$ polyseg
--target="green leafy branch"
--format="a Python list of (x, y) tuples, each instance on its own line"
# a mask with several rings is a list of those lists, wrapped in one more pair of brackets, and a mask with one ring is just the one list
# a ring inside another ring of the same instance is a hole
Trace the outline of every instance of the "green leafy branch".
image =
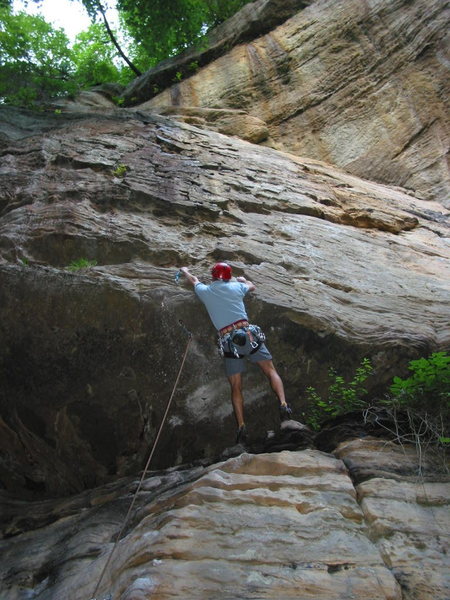
[(413, 373), (410, 377), (403, 379), (399, 377), (394, 377), (392, 385), (390, 387), (390, 392), (397, 406), (407, 406), (416, 408), (420, 410), (424, 405), (428, 404), (430, 409), (434, 410), (437, 407), (442, 408), (442, 405), (450, 402), (450, 356), (445, 352), (432, 353), (429, 358), (421, 358), (410, 362), (408, 368)]
[(331, 382), (328, 388), (328, 392), (326, 397), (322, 398), (314, 387), (308, 387), (306, 391), (309, 409), (305, 414), (308, 424), (314, 429), (318, 430), (323, 422), (327, 419), (335, 417), (358, 409), (362, 409), (366, 404), (364, 397), (368, 393), (363, 384), (372, 373), (373, 369), (370, 359), (364, 358), (355, 373), (352, 379), (347, 383), (343, 377), (337, 373), (333, 367), (329, 369), (328, 375)]
[(308, 407), (304, 414), (306, 422), (315, 430), (319, 430), (327, 419), (336, 417), (359, 409), (366, 422), (371, 422), (385, 429), (399, 443), (415, 444), (418, 457), (419, 474), (422, 473), (425, 452), (432, 449), (439, 451), (437, 455), (446, 460), (446, 450), (450, 443), (450, 356), (445, 352), (436, 352), (425, 358), (410, 361), (408, 369), (412, 375), (404, 378), (395, 375), (386, 395), (382, 398), (367, 400), (364, 384), (373, 370), (369, 359), (363, 359), (352, 380), (348, 382), (333, 369), (329, 370), (330, 383), (326, 395), (322, 398), (314, 387), (308, 387), (307, 392)]

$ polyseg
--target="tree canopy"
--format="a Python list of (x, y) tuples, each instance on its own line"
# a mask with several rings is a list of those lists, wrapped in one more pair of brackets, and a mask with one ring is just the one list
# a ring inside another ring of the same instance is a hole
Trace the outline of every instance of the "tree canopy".
[(55, 29), (41, 17), (20, 13), (14, 16), (8, 8), (0, 8), (0, 96), (4, 103), (26, 106), (30, 106), (46, 98), (74, 91), (71, 79), (73, 68), (67, 35), (60, 29)]
[[(117, 0), (117, 6), (124, 23), (136, 46), (139, 50), (139, 56), (147, 58), (148, 66), (153, 66), (168, 57), (173, 56), (199, 41), (206, 32), (228, 18), (250, 0)], [(83, 0), (89, 2), (93, 0)]]
[[(53, 97), (73, 93), (99, 83), (119, 82), (125, 84), (141, 72), (199, 42), (207, 31), (228, 18), (250, 0), (116, 0), (122, 32), (115, 32), (108, 23), (105, 0), (71, 0), (83, 3), (92, 20), (92, 25), (78, 36), (73, 46), (62, 29), (55, 28), (42, 17), (29, 15), (23, 12), (16, 14), (12, 12), (12, 0), (0, 0), (0, 103), (9, 103), (24, 106), (33, 106)], [(28, 0), (38, 4), (41, 0)], [(119, 37), (129, 42), (118, 41)]]

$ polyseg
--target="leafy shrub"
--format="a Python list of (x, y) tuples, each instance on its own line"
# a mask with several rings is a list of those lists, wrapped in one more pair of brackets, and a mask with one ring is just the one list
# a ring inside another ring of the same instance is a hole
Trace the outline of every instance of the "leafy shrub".
[(307, 423), (316, 430), (320, 429), (321, 424), (326, 418), (335, 417), (359, 409), (363, 409), (367, 404), (363, 397), (368, 393), (363, 385), (366, 380), (373, 372), (373, 368), (370, 359), (364, 358), (351, 381), (347, 383), (343, 377), (337, 373), (335, 369), (331, 368), (328, 373), (331, 380), (328, 390), (327, 396), (324, 400), (313, 386), (306, 389), (309, 408), (305, 415)]
[(410, 362), (408, 368), (413, 374), (408, 378), (404, 379), (394, 376), (393, 383), (390, 387), (390, 392), (399, 406), (403, 406), (414, 407), (419, 409), (427, 408), (433, 412), (437, 407), (442, 408), (449, 404), (450, 400), (450, 356), (443, 352), (432, 353), (429, 358), (421, 358)]
[(417, 441), (419, 437), (427, 439), (427, 443), (435, 443), (446, 444), (450, 443), (449, 431), (450, 419), (450, 356), (445, 352), (432, 353), (429, 357), (410, 361), (408, 368), (412, 373), (410, 377), (403, 379), (399, 377), (394, 377), (390, 390), (390, 394), (381, 402), (394, 416), (401, 412), (407, 416), (410, 429)]
[(408, 368), (412, 375), (406, 378), (394, 377), (388, 393), (384, 398), (368, 402), (364, 397), (367, 393), (363, 385), (368, 376), (372, 373), (372, 367), (369, 359), (364, 359), (349, 384), (331, 368), (329, 374), (331, 380), (325, 400), (321, 397), (313, 387), (307, 388), (307, 396), (310, 406), (304, 415), (307, 423), (317, 431), (326, 419), (361, 409), (365, 422), (371, 422), (382, 428), (400, 444), (406, 443), (415, 445), (418, 459), (418, 473), (422, 474), (425, 453), (431, 450), (442, 463), (443, 468), (447, 470), (446, 451), (450, 443), (450, 356), (445, 352), (436, 352), (428, 357), (410, 361)]

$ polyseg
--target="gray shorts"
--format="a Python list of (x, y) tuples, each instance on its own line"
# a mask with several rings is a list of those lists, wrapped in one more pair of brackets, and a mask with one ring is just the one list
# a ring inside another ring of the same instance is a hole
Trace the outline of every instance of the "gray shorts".
[(263, 342), (257, 351), (242, 358), (229, 358), (225, 357), (224, 359), (225, 372), (227, 376), (236, 375), (234, 374), (242, 373), (246, 371), (246, 358), (252, 363), (256, 363), (265, 360), (271, 360), (272, 356), (267, 348)]

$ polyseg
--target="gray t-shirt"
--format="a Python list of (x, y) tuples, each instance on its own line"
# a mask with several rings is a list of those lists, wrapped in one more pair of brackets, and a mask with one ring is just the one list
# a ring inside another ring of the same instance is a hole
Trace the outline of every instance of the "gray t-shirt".
[(217, 280), (208, 285), (200, 283), (195, 284), (195, 291), (200, 300), (203, 302), (213, 323), (215, 328), (219, 330), (239, 320), (248, 320), (243, 298), (248, 291), (248, 286), (242, 282)]

